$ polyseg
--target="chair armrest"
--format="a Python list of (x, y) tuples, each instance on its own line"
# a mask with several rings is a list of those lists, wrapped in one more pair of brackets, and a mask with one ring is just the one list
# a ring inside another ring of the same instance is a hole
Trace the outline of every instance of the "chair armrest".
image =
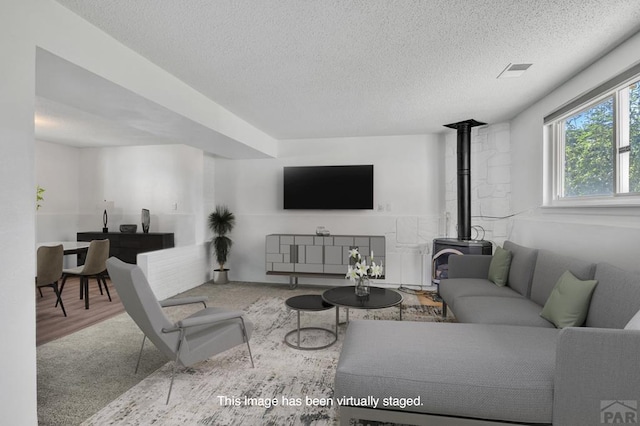
[(240, 318), (245, 314), (241, 311), (231, 311), (227, 312), (222, 312), (206, 315), (195, 317), (186, 318), (175, 323), (178, 328), (186, 328), (190, 327), (206, 325), (224, 321), (231, 319)]
[(487, 278), (490, 264), (492, 259), (492, 255), (450, 255), (448, 258), (448, 278)]
[(206, 308), (206, 301), (209, 299), (205, 296), (192, 296), (194, 297), (189, 297), (174, 299), (167, 299), (159, 302), (162, 307), (167, 307), (184, 305), (188, 304), (203, 303)]
[[(640, 399), (640, 331), (580, 327), (563, 329), (559, 335), (556, 356), (556, 366), (554, 388), (553, 425), (569, 425), (601, 424), (601, 416), (614, 415), (622, 406), (607, 406), (616, 402), (634, 401), (635, 405)], [(610, 419), (602, 423), (613, 423)]]

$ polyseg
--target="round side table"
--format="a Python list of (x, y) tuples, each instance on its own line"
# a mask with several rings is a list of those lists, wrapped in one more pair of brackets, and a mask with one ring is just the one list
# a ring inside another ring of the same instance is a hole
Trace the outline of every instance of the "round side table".
[(323, 293), (322, 298), (328, 303), (337, 307), (346, 307), (346, 321), (349, 322), (349, 309), (381, 309), (395, 306), (399, 306), (399, 319), (402, 320), (402, 304), (403, 298), (401, 294), (394, 290), (380, 287), (371, 286), (369, 295), (363, 296), (356, 296), (354, 286), (343, 286), (330, 289)]
[[(285, 301), (285, 305), (290, 309), (296, 311), (297, 315), (297, 328), (289, 332), (285, 335), (284, 342), (289, 346), (295, 349), (304, 350), (317, 350), (326, 348), (331, 346), (337, 341), (338, 335), (338, 312), (336, 308), (336, 318), (335, 331), (320, 327), (301, 327), (300, 322), (300, 311), (313, 312), (329, 310), (335, 308), (335, 306), (323, 300), (322, 296), (318, 295), (302, 295), (289, 298)], [(318, 330), (326, 332), (334, 338), (329, 344), (318, 346), (301, 346), (301, 332), (306, 330)], [(297, 334), (297, 344), (289, 343), (289, 337), (293, 334)]]

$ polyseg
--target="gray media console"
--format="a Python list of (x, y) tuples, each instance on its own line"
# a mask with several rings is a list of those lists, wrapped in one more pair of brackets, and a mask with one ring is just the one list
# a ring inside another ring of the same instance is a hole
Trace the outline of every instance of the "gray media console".
[(349, 249), (358, 248), (361, 255), (367, 259), (367, 263), (370, 264), (370, 255), (373, 250), (375, 263), (385, 265), (385, 236), (340, 235), (324, 236), (292, 234), (271, 234), (266, 236), (266, 274), (271, 275), (285, 275), (296, 279), (301, 276), (314, 277), (341, 278), (346, 276), (349, 263)]

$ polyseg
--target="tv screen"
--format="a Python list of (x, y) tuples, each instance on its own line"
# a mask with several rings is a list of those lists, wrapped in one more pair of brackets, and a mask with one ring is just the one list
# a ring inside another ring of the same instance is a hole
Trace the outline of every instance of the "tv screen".
[(284, 167), (283, 173), (284, 191), (284, 209), (373, 209), (373, 165), (349, 165), (345, 166), (310, 166)]

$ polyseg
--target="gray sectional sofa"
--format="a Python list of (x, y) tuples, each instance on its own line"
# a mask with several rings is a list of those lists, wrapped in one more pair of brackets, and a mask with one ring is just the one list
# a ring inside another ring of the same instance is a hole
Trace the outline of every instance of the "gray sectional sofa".
[[(439, 284), (442, 298), (455, 315), (456, 323), (401, 322), (395, 321), (352, 321), (347, 331), (335, 378), (335, 397), (353, 397), (340, 408), (341, 424), (347, 424), (353, 418), (423, 425), (482, 425), (511, 423), (518, 424), (597, 425), (624, 410), (634, 415), (634, 407), (640, 408), (640, 331), (622, 330), (640, 308), (640, 275), (603, 263), (595, 264), (543, 249), (528, 248), (506, 241), (503, 247), (512, 253), (507, 285), (500, 288), (487, 279), (491, 256), (473, 255), (449, 257), (449, 278)], [(539, 315), (558, 278), (568, 270), (581, 280), (596, 279), (598, 283), (592, 295), (585, 326), (559, 329)]]

